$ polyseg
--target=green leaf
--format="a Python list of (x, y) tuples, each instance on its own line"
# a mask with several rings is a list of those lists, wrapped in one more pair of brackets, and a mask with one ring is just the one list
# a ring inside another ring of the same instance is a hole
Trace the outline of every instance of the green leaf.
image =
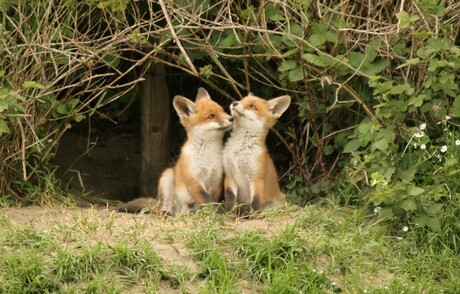
[(293, 48), (289, 50), (282, 54), (282, 57), (285, 58), (289, 57), (299, 52), (301, 50), (298, 48)]
[(349, 153), (357, 151), (361, 146), (361, 143), (359, 138), (355, 138), (347, 143), (344, 148), (343, 153)]
[(34, 81), (25, 81), (22, 85), (23, 88), (28, 89), (42, 89), (45, 87), (42, 84)]
[(445, 204), (439, 203), (434, 203), (425, 209), (425, 210), (428, 214), (433, 216), (439, 214), (443, 211), (444, 205)]
[(362, 137), (362, 135), (366, 135), (370, 133), (372, 131), (373, 123), (371, 120), (366, 120), (368, 119), (364, 120), (363, 120), (358, 127), (358, 132)]
[(417, 169), (409, 168), (411, 169), (403, 170), (399, 169), (397, 174), (399, 179), (404, 182), (407, 183), (412, 182), (415, 176), (416, 170)]
[(308, 38), (308, 42), (312, 45), (316, 47), (318, 47), (322, 45), (326, 42), (326, 38), (324, 34), (313, 34)]
[(414, 219), (414, 223), (419, 226), (422, 227), (427, 227), (431, 229), (432, 231), (439, 232), (441, 231), (441, 226), (438, 218), (434, 217), (430, 217), (424, 214), (420, 215), (422, 216), (416, 217)]
[(417, 205), (414, 200), (409, 199), (405, 199), (399, 206), (407, 212), (413, 211), (417, 210)]
[(460, 96), (457, 96), (454, 101), (451, 107), (450, 108), (451, 115), (455, 117), (460, 117)]
[(5, 70), (0, 70), (0, 78), (4, 76), (5, 72)]
[(304, 75), (304, 71), (303, 67), (299, 66), (289, 71), (288, 78), (290, 82), (295, 82), (303, 80), (305, 76)]
[(365, 62), (365, 56), (363, 53), (357, 52), (350, 52), (349, 58), (349, 62), (353, 67), (357, 68), (363, 66), (363, 65)]
[(78, 105), (79, 101), (78, 99), (71, 99), (65, 103), (60, 103), (55, 109), (58, 114), (65, 115), (69, 115), (75, 108)]
[(310, 63), (319, 67), (323, 67), (324, 68), (332, 66), (335, 62), (335, 61), (327, 56), (320, 56), (315, 54), (307, 53), (306, 53), (301, 57), (305, 60)]
[(436, 217), (431, 217), (433, 218), (428, 218), (427, 225), (432, 231), (437, 232), (441, 232), (441, 225), (439, 219)]
[(302, 28), (299, 24), (295, 23), (291, 23), (285, 27), (283, 36), (282, 37), (283, 43), (284, 43), (288, 46), (293, 47), (297, 46), (303, 36), (303, 30)]
[(409, 27), (410, 23), (410, 17), (408, 13), (404, 11), (402, 11), (395, 14), (395, 15), (399, 21), (399, 27), (403, 29)]
[(324, 149), (324, 154), (327, 156), (332, 154), (335, 150), (334, 146), (332, 145), (327, 145)]
[(418, 187), (414, 185), (411, 185), (407, 187), (406, 190), (408, 194), (408, 195), (413, 196), (417, 196), (425, 192), (425, 189)]
[(297, 62), (291, 59), (283, 61), (281, 65), (278, 69), (279, 71), (284, 72), (290, 70), (291, 70), (297, 67)]
[(84, 115), (79, 114), (75, 116), (74, 119), (76, 122), (80, 122), (86, 118), (86, 116)]
[(420, 58), (416, 57), (418, 58), (413, 58), (406, 60), (406, 62), (402, 64), (395, 68), (398, 69), (408, 66), (412, 65), (416, 65), (420, 63)]
[(104, 61), (111, 65), (111, 66), (116, 67), (119, 65), (120, 61), (120, 59), (118, 55), (112, 54), (107, 54), (104, 58), (103, 57)]
[(385, 151), (388, 147), (388, 140), (385, 138), (383, 138), (377, 141), (372, 144), (372, 149), (375, 150), (375, 149)]
[(411, 91), (409, 90), (413, 88), (408, 84), (399, 84), (401, 85), (396, 85), (391, 88), (390, 90), (390, 94), (397, 95), (407, 91)]
[(420, 19), (421, 18), (417, 15), (412, 15), (414, 16), (410, 16), (410, 22), (414, 22)]
[(311, 25), (311, 29), (314, 34), (318, 34), (323, 35), (327, 33), (328, 29), (327, 25), (323, 22), (312, 22)]
[(378, 74), (387, 68), (389, 64), (389, 60), (387, 59), (378, 58), (378, 59), (373, 62), (370, 64), (363, 67), (362, 71), (371, 76), (374, 76)]
[(413, 106), (418, 107), (422, 106), (425, 99), (430, 98), (425, 94), (421, 94), (416, 96), (411, 96), (409, 100), (408, 101), (408, 105), (415, 105)]
[(4, 119), (0, 118), (0, 135), (4, 133), (10, 133), (10, 130), (7, 124)]
[(9, 93), (8, 89), (2, 88), (4, 89), (0, 89), (0, 100), (2, 100), (6, 98), (7, 96), (8, 98)]
[(265, 10), (265, 15), (267, 18), (268, 19), (272, 21), (280, 21), (285, 20), (284, 14), (282, 13), (278, 7), (271, 3), (270, 3), (266, 5)]
[(336, 32), (330, 31), (329, 31), (324, 35), (325, 37), (327, 42), (335, 44), (337, 44), (339, 40), (338, 41), (338, 36)]

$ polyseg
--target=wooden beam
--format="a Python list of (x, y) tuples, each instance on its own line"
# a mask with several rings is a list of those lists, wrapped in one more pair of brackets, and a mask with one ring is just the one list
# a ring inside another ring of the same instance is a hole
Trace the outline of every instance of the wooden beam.
[(157, 186), (159, 177), (168, 164), (170, 156), (170, 99), (166, 76), (166, 69), (164, 64), (160, 63), (155, 63), (147, 74), (144, 81), (141, 86), (141, 164), (139, 190), (140, 197), (156, 197)]

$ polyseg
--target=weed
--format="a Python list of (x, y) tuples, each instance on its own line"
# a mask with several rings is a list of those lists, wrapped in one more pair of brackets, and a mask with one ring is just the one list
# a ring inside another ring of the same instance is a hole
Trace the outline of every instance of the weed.
[(35, 251), (29, 250), (23, 250), (19, 251), (13, 250), (6, 254), (4, 254), (0, 260), (0, 272), (3, 272), (0, 276), (0, 293), (44, 293), (57, 291), (59, 287), (58, 283), (52, 279), (50, 273), (47, 271), (44, 260)]
[(9, 231), (6, 240), (7, 245), (11, 246), (20, 247), (31, 248), (43, 250), (48, 250), (56, 246), (52, 236), (42, 232), (39, 232), (31, 227), (21, 229), (13, 229)]
[(102, 273), (104, 266), (104, 259), (102, 255), (102, 243), (98, 243), (91, 247), (83, 247), (81, 254), (70, 249), (62, 249), (58, 251), (55, 266), (56, 276), (61, 280), (65, 282), (70, 282), (86, 280), (91, 280), (93, 276)]
[(151, 247), (146, 244), (140, 245), (135, 249), (129, 247), (125, 244), (117, 244), (111, 248), (112, 261), (117, 272), (128, 280), (133, 284), (137, 283), (142, 278), (147, 277), (151, 279), (159, 281), (162, 277), (160, 260), (156, 253), (152, 251)]
[[(460, 262), (455, 251), (446, 246), (442, 249), (433, 243), (420, 244), (417, 230), (400, 230), (395, 233), (388, 225), (369, 214), (369, 208), (342, 208), (330, 202), (284, 211), (275, 211), (259, 214), (258, 218), (249, 220), (234, 220), (227, 216), (218, 215), (211, 211), (159, 220), (149, 215), (132, 216), (131, 228), (126, 222), (126, 215), (112, 215), (106, 220), (107, 214), (100, 214), (96, 211), (71, 211), (75, 216), (67, 218), (65, 227), (61, 224), (46, 226), (46, 232), (31, 222), (20, 226), (0, 212), (0, 293), (160, 293), (170, 291), (189, 293), (399, 293), (455, 293), (460, 291), (457, 280), (460, 275)], [(192, 270), (181, 261), (189, 255), (195, 260)], [(168, 251), (157, 250), (160, 241), (169, 248), (181, 248)], [(99, 233), (110, 238), (94, 238)], [(92, 230), (84, 229), (89, 221)], [(74, 230), (69, 238), (70, 227)], [(83, 215), (91, 219), (85, 221)]]
[(225, 253), (223, 249), (221, 237), (216, 227), (209, 227), (207, 228), (202, 228), (190, 236), (189, 245), (192, 249), (203, 270), (200, 276), (206, 280), (210, 290), (220, 293), (238, 293), (240, 292), (236, 286), (240, 276), (240, 269), (237, 262), (232, 261)]

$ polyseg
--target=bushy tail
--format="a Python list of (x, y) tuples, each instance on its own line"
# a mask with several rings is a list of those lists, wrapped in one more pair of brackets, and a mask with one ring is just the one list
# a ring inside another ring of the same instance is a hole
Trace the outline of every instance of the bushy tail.
[(116, 211), (120, 212), (133, 213), (158, 213), (159, 209), (159, 202), (157, 199), (149, 198), (145, 198), (147, 197), (143, 198), (137, 198), (122, 205), (116, 208)]

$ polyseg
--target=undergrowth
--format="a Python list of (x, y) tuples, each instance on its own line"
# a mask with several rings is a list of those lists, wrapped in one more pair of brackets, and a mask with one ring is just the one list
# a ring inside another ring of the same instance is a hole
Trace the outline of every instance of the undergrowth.
[[(206, 209), (195, 215), (173, 217), (164, 219), (150, 215), (134, 216), (90, 209), (86, 210), (60, 209), (60, 213), (52, 212), (46, 217), (40, 216), (28, 221), (21, 221), (13, 210), (0, 209), (0, 293), (161, 293), (168, 291), (183, 293), (438, 293), (455, 293), (460, 291), (457, 281), (460, 270), (460, 263), (455, 252), (446, 247), (434, 248), (432, 243), (417, 244), (417, 233), (412, 230), (394, 232), (369, 210), (360, 208), (343, 208), (329, 202), (303, 208), (287, 207), (282, 210), (272, 210), (248, 220), (240, 220), (216, 214), (213, 209)], [(169, 257), (164, 248), (174, 255)]]

